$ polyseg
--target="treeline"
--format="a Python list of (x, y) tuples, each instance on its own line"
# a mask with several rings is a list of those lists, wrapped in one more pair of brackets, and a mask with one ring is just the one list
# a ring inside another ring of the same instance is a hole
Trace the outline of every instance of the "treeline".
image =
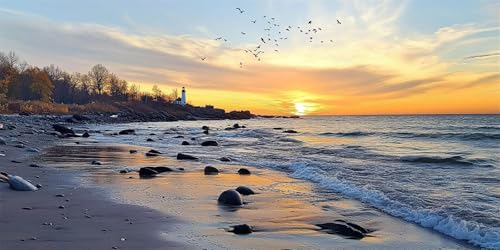
[(5, 105), (10, 101), (22, 100), (25, 101), (38, 101), (68, 104), (84, 104), (96, 102), (117, 102), (130, 101), (155, 102), (173, 102), (179, 97), (176, 88), (170, 94), (164, 94), (155, 84), (150, 92), (141, 92), (138, 84), (131, 84), (111, 72), (104, 66), (100, 64), (94, 65), (87, 74), (77, 73), (68, 73), (53, 65), (42, 68), (30, 65), (26, 61), (21, 61), (17, 55), (12, 51), (8, 53), (0, 52), (0, 105)]

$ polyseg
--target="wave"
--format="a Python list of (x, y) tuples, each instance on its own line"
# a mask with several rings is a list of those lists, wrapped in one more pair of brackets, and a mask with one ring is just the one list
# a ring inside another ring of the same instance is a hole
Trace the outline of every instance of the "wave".
[(470, 166), (474, 165), (481, 166), (491, 166), (489, 165), (484, 165), (488, 162), (487, 161), (482, 159), (470, 159), (460, 156), (442, 157), (434, 156), (402, 156), (404, 157), (400, 157), (400, 160), (404, 162), (420, 163), (435, 164), (444, 164), (457, 165)]
[(443, 215), (439, 214), (435, 211), (427, 209), (414, 209), (402, 203), (392, 200), (381, 192), (370, 190), (364, 187), (360, 187), (337, 178), (327, 176), (322, 170), (302, 164), (293, 164), (289, 166), (293, 177), (312, 181), (318, 184), (322, 187), (342, 194), (350, 198), (356, 199), (373, 206), (385, 212), (394, 216), (399, 217), (411, 222), (417, 223), (424, 227), (431, 228), (437, 231), (460, 240), (465, 240), (474, 245), (485, 248), (500, 249), (500, 231), (487, 227), (480, 223), (464, 220), (451, 215)]
[(496, 133), (482, 133), (478, 132), (472, 133), (423, 133), (401, 132), (373, 132), (355, 131), (352, 132), (332, 132), (320, 133), (320, 135), (325, 136), (353, 137), (376, 135), (391, 137), (402, 138), (418, 138), (441, 139), (456, 139), (469, 141), (488, 140), (500, 140), (500, 134)]

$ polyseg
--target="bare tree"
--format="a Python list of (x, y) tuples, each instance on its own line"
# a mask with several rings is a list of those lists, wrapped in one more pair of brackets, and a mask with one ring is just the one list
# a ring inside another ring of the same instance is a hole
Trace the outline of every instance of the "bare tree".
[(102, 95), (105, 87), (105, 84), (109, 74), (109, 72), (103, 65), (99, 64), (93, 66), (89, 72), (88, 75), (90, 78), (92, 82), (94, 90), (95, 90), (98, 95)]
[(132, 101), (139, 100), (140, 92), (140, 91), (139, 87), (135, 84), (131, 84), (128, 90), (128, 96), (129, 100), (134, 100)]
[(154, 99), (157, 101), (161, 101), (164, 100), (164, 95), (162, 91), (157, 85), (153, 85), (152, 90)]

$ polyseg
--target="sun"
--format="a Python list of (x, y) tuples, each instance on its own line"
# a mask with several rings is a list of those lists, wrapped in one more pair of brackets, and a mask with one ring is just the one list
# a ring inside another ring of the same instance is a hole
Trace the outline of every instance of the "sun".
[(298, 102), (294, 104), (295, 106), (295, 112), (293, 112), (297, 115), (305, 115), (307, 110), (307, 108), (305, 104), (305, 103)]

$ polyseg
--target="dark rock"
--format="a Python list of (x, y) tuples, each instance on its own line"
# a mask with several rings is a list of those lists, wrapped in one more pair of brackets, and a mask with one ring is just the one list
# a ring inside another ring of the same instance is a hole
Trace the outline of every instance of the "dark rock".
[(184, 138), (184, 136), (180, 135), (176, 136), (173, 138)]
[(276, 127), (272, 129), (276, 130), (282, 130), (284, 128), (278, 127)]
[(241, 195), (236, 190), (230, 189), (231, 190), (227, 190), (220, 194), (220, 195), (218, 198), (218, 203), (222, 205), (236, 206), (240, 206), (243, 205), (243, 201)]
[(152, 136), (157, 135), (155, 133), (151, 133), (148, 135)]
[(29, 167), (37, 168), (41, 168), (41, 166), (36, 164), (30, 164)]
[(205, 125), (203, 127), (202, 125), (202, 130), (209, 130), (209, 127)]
[(247, 127), (243, 125), (242, 127), (241, 125), (241, 128), (245, 128)]
[(52, 125), (53, 129), (58, 132), (64, 135), (75, 135), (75, 132), (71, 129), (65, 126), (59, 124), (56, 124)]
[(201, 143), (201, 146), (218, 146), (218, 143), (215, 141), (205, 141)]
[(208, 130), (204, 130), (203, 133), (207, 135), (209, 134), (209, 131)]
[(154, 142), (154, 140), (150, 138), (149, 138), (145, 141), (150, 142)]
[(190, 145), (190, 143), (186, 141), (184, 141), (180, 144), (183, 145)]
[(149, 168), (154, 170), (158, 172), (158, 173), (169, 172), (174, 171), (171, 168), (167, 167), (149, 167)]
[(236, 191), (242, 195), (252, 195), (256, 193), (251, 189), (247, 187), (243, 186), (238, 186), (240, 187), (236, 188)]
[(197, 139), (195, 138), (191, 138), (192, 141), (195, 141)]
[(219, 173), (219, 170), (216, 168), (212, 166), (206, 166), (204, 169), (205, 176), (206, 175), (215, 175)]
[(252, 233), (252, 230), (250, 226), (246, 224), (243, 224), (239, 225), (231, 226), (234, 228), (228, 232), (233, 232), (235, 234), (240, 235), (244, 235)]
[(297, 131), (293, 130), (287, 130), (283, 131), (283, 133), (299, 133)]
[(223, 162), (229, 162), (232, 160), (227, 157), (222, 157), (218, 159)]
[(43, 187), (41, 186), (43, 185), (39, 184), (34, 185), (39, 189)]
[(142, 177), (153, 177), (157, 175), (158, 173), (159, 172), (153, 169), (148, 167), (144, 167), (146, 168), (140, 168), (139, 172), (139, 176)]
[(93, 165), (102, 165), (102, 162), (100, 161), (94, 160), (90, 163)]
[(157, 150), (153, 149), (152, 149), (148, 151), (149, 153), (160, 154), (161, 154), (161, 152)]
[(179, 153), (178, 152), (177, 159), (178, 160), (198, 160), (198, 158), (187, 154)]
[(135, 130), (133, 129), (126, 129), (121, 131), (117, 134), (122, 135), (131, 135), (135, 134)]
[(131, 154), (133, 154), (137, 153), (137, 150), (129, 150), (130, 155)]
[(14, 147), (19, 148), (25, 148), (25, 145), (23, 144), (16, 144), (18, 145), (14, 145)]
[(18, 114), (18, 115), (23, 116), (28, 116), (32, 115), (28, 112), (21, 112), (19, 113)]
[(338, 222), (342, 222), (365, 234), (369, 233), (370, 232), (366, 229), (356, 224), (344, 221), (345, 220), (335, 220)]
[(91, 119), (83, 115), (75, 114), (71, 117), (75, 120), (78, 121), (88, 121)]
[(90, 137), (90, 134), (88, 132), (84, 132), (82, 135), (82, 137), (86, 138)]
[(238, 173), (241, 175), (250, 175), (251, 173), (248, 169), (244, 168), (242, 168), (238, 170)]
[(13, 160), (10, 161), (13, 163), (23, 163), (21, 161)]
[[(362, 239), (365, 235), (366, 234), (362, 232), (356, 228), (352, 226), (347, 223), (341, 220), (337, 220), (336, 222), (319, 224), (316, 224), (316, 226), (320, 227), (322, 231), (323, 231), (330, 234), (335, 234), (340, 235), (353, 239)], [(360, 226), (353, 224), (357, 227), (361, 228)], [(367, 232), (367, 230), (363, 229), (363, 230)]]
[(241, 128), (239, 124), (237, 123), (236, 122), (233, 126), (234, 130), (235, 129)]
[(158, 153), (148, 152), (145, 154), (147, 157), (155, 157), (160, 155)]
[(126, 170), (121, 170), (120, 169), (119, 173), (125, 174), (129, 172)]
[(186, 170), (184, 168), (180, 167), (176, 169), (178, 169), (178, 170), (182, 171)]

